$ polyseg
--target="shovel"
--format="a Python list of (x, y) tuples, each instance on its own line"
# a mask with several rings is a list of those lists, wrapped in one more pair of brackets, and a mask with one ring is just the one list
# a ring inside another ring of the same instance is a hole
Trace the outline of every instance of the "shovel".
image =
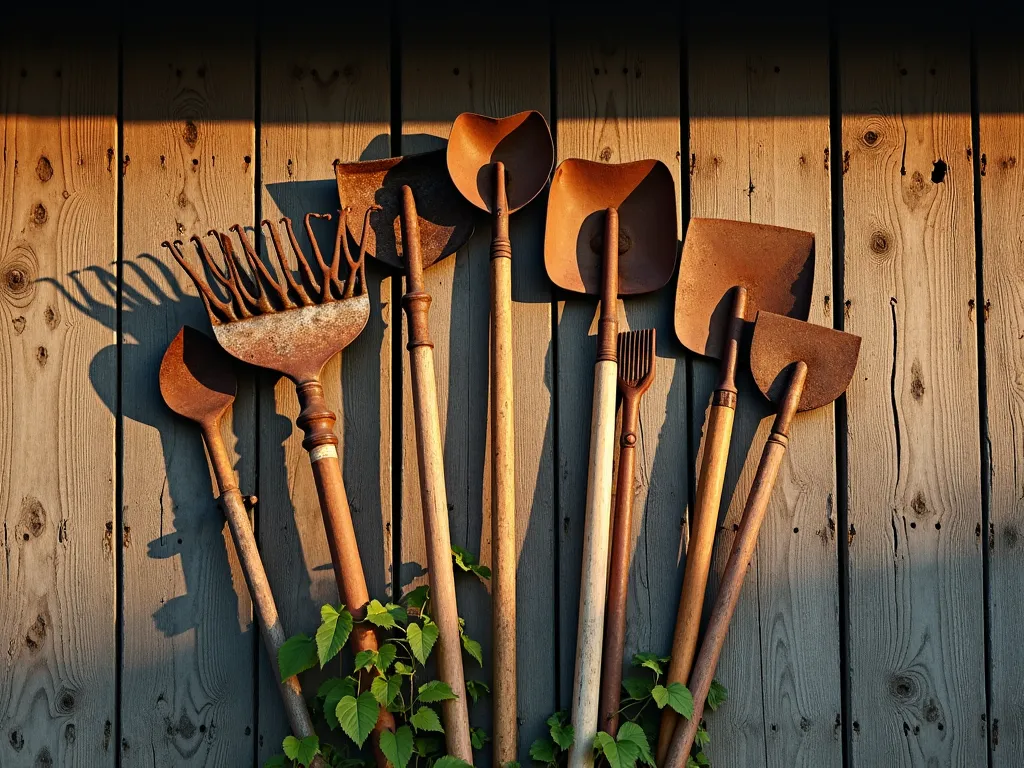
[(514, 465), (514, 432), (512, 348), (511, 246), (507, 217), (530, 202), (545, 187), (553, 165), (553, 145), (549, 127), (540, 112), (529, 111), (498, 119), (470, 113), (461, 114), (454, 122), (447, 147), (447, 165), (452, 181), (468, 202), (492, 215), (491, 263), (490, 366), (492, 577), (494, 693), (494, 762), (500, 766), (516, 759), (517, 740), (516, 587), (516, 531)]
[(586, 502), (578, 632), (571, 719), (576, 731), (569, 757), (569, 768), (593, 766), (593, 744), (597, 729), (608, 571), (617, 366), (617, 297), (658, 290), (668, 282), (675, 267), (677, 248), (675, 183), (667, 166), (655, 159), (616, 165), (568, 158), (559, 165), (553, 177), (548, 204), (545, 240), (545, 268), (553, 284), (568, 291), (601, 296)]
[[(683, 582), (666, 685), (687, 682), (695, 654), (737, 402), (736, 371), (740, 343), (747, 320), (754, 318), (760, 308), (806, 321), (809, 313), (814, 267), (814, 237), (810, 232), (738, 221), (692, 218), (685, 239), (677, 287), (675, 323), (677, 337), (689, 350), (721, 361), (707, 424)], [(657, 753), (659, 761), (663, 760), (679, 716), (669, 708), (663, 710)]]
[(788, 445), (790, 425), (795, 413), (823, 407), (841, 395), (850, 383), (857, 362), (861, 339), (853, 335), (804, 322), (762, 310), (758, 313), (751, 345), (751, 370), (759, 388), (766, 397), (778, 406), (778, 411), (762, 454), (723, 576), (702, 645), (690, 678), (690, 689), (694, 700), (693, 718), (677, 724), (665, 762), (658, 762), (668, 768), (684, 768), (698, 729), (704, 705), (753, 553), (777, 475)]
[[(226, 517), (254, 606), (261, 632), (279, 688), (293, 735), (301, 740), (315, 733), (296, 675), (281, 681), (278, 666), (278, 653), (286, 638), (246, 511), (255, 501), (255, 497), (243, 497), (238, 489), (237, 479), (220, 430), (221, 420), (234, 401), (237, 387), (233, 361), (213, 340), (194, 328), (183, 326), (164, 353), (159, 376), (160, 388), (164, 401), (172, 411), (199, 424), (220, 492), (219, 500)], [(319, 756), (313, 766), (327, 766)]]
[[(424, 290), (423, 268), (459, 248), (472, 233), (472, 211), (453, 189), (444, 169), (442, 153), (436, 152), (418, 156), (360, 163), (337, 164), (336, 171), (342, 205), (360, 212), (370, 210), (371, 237), (367, 253), (388, 264), (405, 267), (407, 282), (402, 302), (408, 320), (410, 360), (421, 496), (434, 619), (439, 630), (438, 651), (438, 672), (440, 680), (448, 684), (459, 698), (442, 702), (447, 753), (472, 764), (473, 759), (451, 550), (442, 443), (439, 421), (432, 343), (428, 326), (428, 310), (432, 297)], [(416, 208), (422, 201), (423, 213)]]

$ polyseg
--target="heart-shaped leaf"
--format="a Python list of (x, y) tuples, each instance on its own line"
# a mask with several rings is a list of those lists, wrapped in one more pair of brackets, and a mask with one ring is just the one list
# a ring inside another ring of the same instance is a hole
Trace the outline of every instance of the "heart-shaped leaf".
[(278, 665), (282, 681), (316, 666), (317, 662), (317, 648), (313, 639), (303, 633), (287, 639), (278, 652)]
[(433, 709), (424, 706), (419, 708), (409, 721), (414, 728), (419, 731), (430, 731), (443, 733), (444, 731), (437, 714)]
[(388, 730), (382, 731), (380, 738), (380, 748), (384, 755), (390, 762), (393, 768), (406, 768), (413, 755), (413, 734), (411, 728), (407, 725), (403, 725), (394, 733)]
[(374, 679), (371, 684), (371, 693), (380, 705), (386, 707), (392, 703), (400, 691), (403, 680), (400, 675), (394, 675), (390, 677), (379, 676)]
[(342, 729), (357, 746), (361, 747), (372, 730), (378, 718), (379, 708), (376, 700), (371, 692), (364, 692), (357, 698), (350, 696), (343, 697), (338, 704), (336, 710), (337, 717)]
[(292, 736), (286, 736), (282, 744), (282, 747), (285, 754), (289, 759), (296, 761), (307, 768), (319, 752), (319, 739), (315, 734), (306, 737), (300, 740)]
[(350, 613), (341, 606), (337, 609), (330, 605), (324, 605), (321, 609), (322, 622), (316, 633), (316, 642), (318, 655), (321, 667), (325, 666), (330, 660), (334, 658), (348, 640), (353, 626), (353, 619)]
[(420, 664), (425, 664), (439, 636), (438, 626), (432, 622), (424, 620), (422, 626), (416, 623), (410, 623), (407, 629), (407, 638), (414, 656)]
[(422, 703), (432, 703), (449, 700), (457, 699), (458, 697), (447, 683), (437, 680), (428, 682), (420, 687), (418, 697)]

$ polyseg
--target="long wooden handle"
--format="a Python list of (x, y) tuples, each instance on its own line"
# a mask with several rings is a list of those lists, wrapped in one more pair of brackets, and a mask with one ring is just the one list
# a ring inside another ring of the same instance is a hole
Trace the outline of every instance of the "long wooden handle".
[[(326, 405), (322, 384), (314, 380), (297, 385), (297, 392), (301, 410), (296, 421), (305, 434), (303, 446), (309, 453), (334, 571), (341, 601), (358, 621), (364, 618), (369, 596), (337, 451), (338, 440), (332, 429), (337, 417)], [(356, 623), (351, 635), (352, 648), (356, 651), (378, 649), (378, 640), (373, 628), (365, 623)], [(379, 737), (382, 730), (395, 730), (394, 717), (382, 706), (373, 734), (373, 744), (376, 762), (380, 768), (386, 768), (388, 762), (379, 748)], [(367, 688), (373, 673), (364, 672)]]
[(634, 472), (640, 398), (636, 395), (623, 398), (622, 419), (614, 511), (607, 607), (602, 655), (602, 671), (600, 701), (599, 727), (614, 736), (617, 732), (621, 694), (622, 674), (631, 547)]
[(515, 440), (514, 435), (511, 285), (511, 254), (504, 163), (494, 164), (495, 180), (495, 199), (490, 269), (491, 317), (490, 342), (491, 498), (493, 690), (493, 714), (494, 762), (497, 767), (517, 759), (518, 743), (517, 696), (517, 657), (516, 584), (517, 550), (514, 463)]
[(420, 241), (416, 211), (410, 187), (403, 187), (403, 240), (410, 287), (402, 299), (408, 322), (413, 400), (421, 499), (431, 592), (432, 616), (439, 630), (437, 664), (439, 679), (448, 684), (459, 698), (442, 702), (447, 753), (472, 764), (473, 760), (453, 567), (444, 470), (444, 459), (439, 419), (432, 343), (427, 322), (431, 296), (422, 290)]
[(788, 446), (789, 425), (796, 412), (806, 379), (807, 365), (800, 361), (793, 372), (770, 435), (765, 445), (723, 576), (701, 648), (695, 663), (689, 686), (694, 702), (694, 716), (689, 720), (678, 723), (664, 765), (668, 768), (684, 768), (698, 730), (704, 706), (725, 641), (730, 623), (740, 596), (744, 579), (756, 547), (758, 536), (782, 461)]

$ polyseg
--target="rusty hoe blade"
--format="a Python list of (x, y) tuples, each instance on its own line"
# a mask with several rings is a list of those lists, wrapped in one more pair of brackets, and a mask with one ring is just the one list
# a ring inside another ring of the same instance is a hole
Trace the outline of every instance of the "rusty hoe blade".
[[(419, 227), (423, 269), (427, 268), (440, 259), (454, 253), (466, 243), (474, 231), (474, 212), (451, 182), (445, 163), (445, 150), (438, 150), (420, 154), (372, 161), (337, 163), (335, 169), (341, 206), (349, 211), (349, 236), (362, 241), (362, 247), (368, 255), (398, 271), (404, 268), (404, 251), (401, 222), (403, 203), (402, 187), (409, 186), (415, 196)], [(371, 212), (365, 236), (356, 229), (367, 212)]]
[(160, 367), (159, 382), (161, 394), (168, 407), (177, 414), (200, 424), (216, 424), (222, 416), (231, 406), (236, 396), (237, 382), (234, 370), (234, 360), (223, 351), (216, 342), (203, 333), (189, 326), (183, 326), (165, 351)]

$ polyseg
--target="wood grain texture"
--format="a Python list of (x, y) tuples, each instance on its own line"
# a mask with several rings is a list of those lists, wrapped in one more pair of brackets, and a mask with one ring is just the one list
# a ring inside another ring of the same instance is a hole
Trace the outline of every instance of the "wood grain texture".
[[(518, 630), (518, 698), (520, 759), (526, 762), (529, 745), (546, 731), (544, 720), (555, 708), (556, 653), (550, 638), (554, 627), (555, 556), (551, 322), (551, 293), (542, 267), (543, 198), (511, 216), (516, 493)], [(402, 152), (408, 154), (441, 147), (455, 117), (464, 110), (500, 117), (533, 108), (547, 115), (550, 107), (548, 21), (525, 17), (439, 23), (436, 19), (411, 16), (403, 27)], [(489, 565), (491, 545), (488, 414), (489, 250), (491, 236), (489, 219), (481, 213), (474, 238), (460, 251), (425, 272), (426, 291), (431, 294), (430, 331), (434, 343), (452, 542), (480, 555), (481, 562)], [(426, 563), (410, 400), (403, 401), (404, 432), (402, 510), (402, 590), (421, 582)], [(486, 587), (469, 574), (456, 574), (459, 608), (469, 635), (483, 644), (487, 670), (490, 666), (491, 607)], [(483, 700), (470, 708), (471, 725), (490, 731), (491, 701)], [(485, 679), (488, 675), (467, 657), (466, 678)], [(490, 745), (477, 754), (477, 766), (491, 766)], [(405, 391), (409, 390), (407, 365), (403, 364)]]
[[(345, 46), (314, 23), (285, 23), (267, 18), (261, 46), (261, 129), (262, 217), (277, 220), (284, 214), (299, 222), (307, 211), (336, 212), (339, 203), (333, 163), (389, 156), (389, 48), (387, 26), (355, 20), (348, 25)], [(346, 487), (370, 596), (385, 601), (390, 598), (392, 557), (392, 456), (391, 323), (401, 319), (391, 304), (391, 278), (372, 263), (367, 269), (371, 316), (362, 334), (324, 369), (322, 378), (327, 402), (339, 419), (335, 426)], [(314, 633), (320, 621), (320, 605), (339, 601), (308, 456), (301, 446), (302, 432), (293, 424), (299, 407), (293, 383), (264, 374), (261, 378), (260, 419), (260, 504), (257, 510), (259, 540), (287, 633)], [(281, 740), (288, 734), (270, 665), (260, 660), (259, 760), (280, 753)], [(329, 254), (333, 241), (334, 221), (315, 231)], [(316, 692), (317, 673), (303, 676), (307, 699)]]
[[(794, 421), (789, 450), (783, 463), (717, 675), (730, 692), (730, 703), (708, 719), (711, 733), (741, 733), (741, 739), (713, 739), (709, 755), (720, 765), (838, 766), (841, 762), (840, 702), (837, 557), (833, 407), (801, 415)], [(692, 215), (725, 217), (800, 229), (815, 233), (816, 263), (810, 322), (832, 326), (832, 277), (829, 162), (829, 101), (827, 29), (823, 23), (786, 27), (766, 22), (771, 34), (754, 34), (753, 26), (733, 27), (730, 40), (707, 35), (700, 26), (689, 36)], [(721, 574), (772, 421), (744, 363), (738, 381), (740, 392), (713, 572)], [(716, 361), (695, 361), (692, 414), (698, 430), (717, 378)]]
[[(655, 158), (665, 162), (677, 181), (680, 177), (679, 35), (677, 19), (632, 26), (617, 19), (613, 30), (566, 19), (558, 25), (556, 88), (558, 93), (556, 144), (559, 161), (571, 157), (615, 163)], [(641, 403), (634, 484), (633, 558), (628, 599), (624, 664), (638, 651), (668, 652), (682, 573), (681, 550), (689, 497), (688, 424), (685, 366), (679, 345), (663, 329), (672, 327), (673, 282), (654, 294), (627, 298), (620, 312), (620, 331), (652, 327), (659, 329), (655, 381)], [(596, 351), (596, 297), (571, 296), (559, 301), (557, 335), (559, 518), (559, 666), (561, 706), (568, 709), (571, 695), (577, 632), (593, 374)]]
[(0, 642), (5, 651), (0, 673), (0, 765), (15, 767), (34, 765), (114, 765), (117, 749), (111, 738), (115, 713), (115, 568), (120, 549), (113, 533), (115, 501), (114, 445), (116, 405), (111, 395), (116, 374), (116, 337), (111, 326), (94, 322), (65, 295), (70, 273), (108, 270), (116, 257), (117, 168), (107, 157), (117, 145), (117, 62), (114, 37), (100, 35), (94, 47), (70, 39), (13, 41), (9, 31), (0, 44), (0, 123), (4, 149), (0, 167), (0, 509), (3, 526), (3, 563), (0, 569)]
[[(191, 284), (160, 244), (165, 239), (183, 239), (234, 223), (253, 224), (253, 169), (244, 159), (254, 154), (253, 120), (223, 120), (222, 114), (253, 114), (255, 93), (251, 33), (236, 35), (229, 44), (211, 39), (182, 48), (174, 38), (146, 27), (132, 30), (125, 42), (123, 87), (124, 155), (120, 163), (124, 186), (122, 390), (124, 422), (124, 624), (121, 758), (126, 764), (154, 766), (221, 765), (254, 753), (254, 709), (253, 658), (256, 630), (246, 586), (221, 510), (197, 426), (174, 416), (159, 398), (158, 371), (165, 348), (183, 323), (209, 331), (209, 322)], [(244, 489), (253, 490), (255, 462), (254, 393), (251, 379), (242, 377), (233, 413), (222, 429)]]
[(987, 391), (987, 433), (990, 462), (990, 566), (989, 589), (991, 716), (990, 743), (994, 767), (1007, 768), (1024, 763), (1024, 711), (1019, 693), (1024, 685), (1024, 667), (1020, 639), (1019, 620), (1024, 611), (1024, 597), (1020, 588), (1020, 574), (1024, 566), (1018, 540), (1024, 521), (1024, 295), (1022, 279), (1024, 261), (1020, 247), (1024, 233), (1019, 213), (1024, 202), (1024, 179), (1016, 167), (1024, 158), (1024, 60), (1017, 45), (1007, 37), (992, 35), (978, 53), (977, 68), (980, 144), (974, 149), (981, 154), (981, 212), (984, 285), (982, 318), (985, 322), (985, 351)]
[(967, 35), (940, 35), (907, 28), (878, 40), (849, 31), (840, 44), (840, 68), (843, 117), (846, 331), (863, 336), (863, 353), (849, 391), (849, 562), (852, 759), (856, 765), (886, 754), (889, 765), (985, 765), (986, 758), (983, 596), (974, 229)]

